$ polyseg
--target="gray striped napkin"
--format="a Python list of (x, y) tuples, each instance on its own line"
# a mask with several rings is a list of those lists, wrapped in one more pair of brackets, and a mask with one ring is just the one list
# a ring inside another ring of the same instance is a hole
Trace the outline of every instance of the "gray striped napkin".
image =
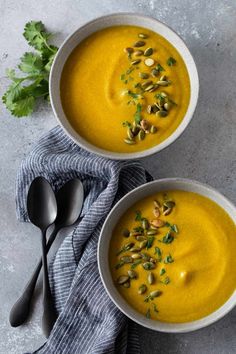
[(85, 201), (82, 213), (82, 220), (66, 238), (60, 247), (53, 262), (50, 267), (50, 281), (59, 317), (47, 342), (33, 353), (48, 354), (99, 354), (104, 353), (139, 354), (140, 350), (136, 325), (127, 319), (115, 306), (109, 298), (104, 289), (99, 276), (96, 257), (99, 232), (106, 216), (116, 201), (129, 191), (151, 179), (139, 162), (135, 161), (115, 161), (96, 156), (81, 149), (68, 137), (64, 133), (61, 128), (57, 127), (46, 134), (23, 161), (17, 176), (16, 201), (18, 218), (22, 221), (28, 221), (26, 206), (26, 197), (28, 188), (32, 180), (37, 176), (44, 176), (57, 191), (67, 181), (76, 177), (80, 178), (83, 183), (85, 194)]

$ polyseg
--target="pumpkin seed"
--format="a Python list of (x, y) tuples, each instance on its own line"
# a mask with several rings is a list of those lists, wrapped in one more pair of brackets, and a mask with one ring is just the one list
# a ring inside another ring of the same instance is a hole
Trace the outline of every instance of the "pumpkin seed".
[(147, 233), (148, 236), (156, 235), (157, 233), (157, 231), (155, 230), (148, 230)]
[(160, 211), (158, 207), (155, 207), (153, 210), (153, 212), (154, 216), (158, 218), (160, 215)]
[(140, 63), (141, 61), (141, 59), (137, 59), (133, 61), (132, 60), (131, 65), (136, 65)]
[(149, 261), (150, 260), (150, 256), (146, 253), (141, 253), (141, 255), (144, 261)]
[(143, 33), (140, 33), (139, 32), (138, 37), (144, 39), (148, 38), (148, 35), (147, 35)]
[(132, 140), (134, 137), (134, 135), (131, 128), (128, 128), (127, 131), (127, 135), (130, 140)]
[(122, 256), (120, 259), (120, 261), (126, 264), (134, 262), (133, 261), (133, 259), (129, 256)]
[(130, 252), (137, 252), (141, 251), (141, 248), (136, 246), (137, 247), (132, 247), (130, 250)]
[(143, 219), (142, 221), (142, 225), (143, 229), (148, 229), (149, 227), (149, 223), (147, 219)]
[(133, 270), (128, 270), (128, 272), (127, 272), (130, 278), (132, 279), (136, 279), (137, 277), (137, 273)]
[(155, 87), (156, 89), (156, 86), (152, 84), (152, 85), (147, 86), (145, 89), (145, 91), (152, 92)]
[(140, 245), (140, 249), (141, 249), (145, 248), (147, 244), (147, 240), (145, 240), (141, 242)]
[(163, 206), (167, 208), (173, 208), (175, 206), (175, 202), (173, 201), (167, 201), (163, 203)]
[(135, 144), (135, 141), (130, 139), (124, 139), (124, 142), (127, 144), (131, 145)]
[(152, 69), (151, 74), (153, 77), (157, 77), (159, 73), (159, 71), (155, 69)]
[(138, 133), (140, 129), (138, 129), (140, 128), (136, 126), (132, 128), (132, 132), (135, 137)]
[(124, 47), (124, 52), (126, 52), (128, 54), (132, 54), (134, 50), (133, 48), (129, 47), (125, 48)]
[(150, 81), (143, 82), (141, 85), (142, 88), (144, 88), (152, 84), (154, 82), (152, 80), (148, 80)]
[(132, 45), (135, 47), (141, 47), (145, 45), (146, 43), (143, 41), (140, 40), (136, 42)]
[(144, 79), (148, 79), (149, 75), (148, 73), (144, 73), (140, 72), (139, 75), (140, 78)]
[(170, 107), (171, 109), (171, 104), (169, 102), (165, 102), (167, 103), (164, 103), (164, 107), (166, 111), (169, 111)]
[(157, 260), (153, 258), (150, 258), (150, 262), (154, 263), (155, 265), (157, 262)]
[(150, 114), (152, 113), (152, 105), (148, 105), (147, 108), (147, 113)]
[(153, 124), (150, 129), (150, 132), (153, 134), (157, 132), (157, 126), (156, 128)]
[(117, 280), (117, 283), (121, 285), (125, 283), (129, 280), (129, 276), (125, 275), (121, 275)]
[(138, 259), (142, 258), (141, 254), (139, 253), (135, 253), (131, 255), (132, 259)]
[(160, 96), (163, 96), (165, 98), (169, 96), (164, 92), (159, 93), (162, 95)]
[(154, 113), (158, 112), (159, 108), (155, 103), (153, 106), (152, 104), (152, 112)]
[(144, 62), (146, 66), (150, 67), (154, 65), (155, 63), (154, 59), (150, 58), (147, 58), (147, 60), (146, 58)]
[(159, 228), (165, 226), (166, 222), (160, 219), (156, 219), (151, 221), (151, 225), (157, 228)]
[(166, 79), (166, 75), (163, 75), (160, 77), (160, 81), (165, 81)]
[(145, 131), (149, 128), (149, 124), (147, 120), (143, 119), (142, 119), (140, 123), (142, 129)]
[(122, 233), (123, 236), (125, 237), (129, 237), (130, 235), (130, 231), (128, 229), (124, 229)]
[(155, 268), (155, 264), (151, 262), (146, 262), (142, 264), (143, 268), (146, 270), (150, 270)]
[(128, 281), (124, 283), (123, 286), (123, 287), (128, 288), (130, 287), (130, 281)]
[(142, 295), (143, 294), (147, 291), (147, 286), (144, 284), (140, 285), (140, 286), (138, 290), (138, 294)]
[(154, 298), (155, 297), (159, 297), (162, 293), (163, 292), (159, 290), (155, 290), (151, 292), (150, 293), (150, 297)]
[(154, 283), (155, 279), (154, 275), (151, 271), (148, 275), (147, 280), (148, 278), (148, 283), (151, 285)]
[(162, 118), (167, 116), (168, 115), (167, 111), (161, 110), (156, 113), (158, 116), (162, 117)]
[[(168, 86), (169, 85), (169, 81), (163, 81), (165, 80), (161, 81), (157, 81), (157, 84), (160, 86)], [(132, 62), (131, 63), (132, 65)]]
[(153, 54), (153, 48), (150, 47), (148, 48), (144, 51), (144, 56), (149, 56)]
[(143, 50), (138, 50), (133, 53), (135, 56), (140, 56), (144, 54)]
[(142, 235), (138, 236), (137, 235), (136, 240), (140, 242), (148, 239), (144, 236), (140, 236)]
[(172, 208), (169, 208), (167, 209), (163, 212), (164, 217), (165, 216), (169, 215), (172, 211)]
[(153, 202), (155, 207), (158, 208), (162, 207), (161, 206), (160, 202), (156, 200), (153, 201), (155, 202)]
[(138, 134), (138, 137), (140, 141), (143, 140), (144, 140), (145, 136), (145, 131), (144, 130), (140, 130)]

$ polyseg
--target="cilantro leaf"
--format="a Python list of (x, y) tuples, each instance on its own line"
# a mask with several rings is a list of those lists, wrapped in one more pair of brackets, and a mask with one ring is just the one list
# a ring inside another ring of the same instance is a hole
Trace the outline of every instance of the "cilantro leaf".
[(136, 111), (134, 115), (134, 116), (135, 121), (138, 125), (142, 119), (141, 116), (142, 106), (139, 102), (137, 105)]
[(43, 63), (41, 57), (37, 54), (32, 53), (30, 52), (26, 52), (20, 60), (21, 60), (21, 62), (18, 67), (19, 67), (20, 70), (25, 73), (35, 74), (40, 73), (43, 68)]

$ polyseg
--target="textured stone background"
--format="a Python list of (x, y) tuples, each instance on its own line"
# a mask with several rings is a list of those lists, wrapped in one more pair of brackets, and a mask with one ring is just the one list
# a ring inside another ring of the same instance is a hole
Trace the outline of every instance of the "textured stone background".
[[(200, 78), (200, 96), (198, 106), (193, 121), (181, 138), (166, 150), (144, 161), (145, 166), (156, 178), (177, 176), (193, 178), (210, 184), (218, 189), (236, 203), (236, 161), (235, 157), (236, 149), (236, 98), (236, 0), (225, 1), (219, 0), (195, 0), (191, 1), (151, 0), (128, 1), (116, 0), (69, 0), (53, 1), (43, 0), (39, 1), (31, 0), (0, 0), (0, 90), (2, 95), (8, 83), (5, 74), (5, 69), (16, 65), (19, 57), (29, 48), (21, 35), (25, 23), (31, 19), (42, 20), (51, 32), (56, 32), (55, 41), (59, 45), (69, 33), (89, 20), (102, 15), (115, 12), (132, 11), (154, 16), (172, 27), (184, 38), (196, 61)], [(0, 259), (0, 293), (1, 298), (0, 319), (0, 354), (15, 354), (35, 349), (44, 341), (40, 328), (41, 304), (38, 298), (35, 312), (29, 322), (21, 328), (13, 329), (9, 326), (8, 317), (11, 306), (19, 294), (29, 275), (39, 253), (40, 239), (32, 225), (23, 225), (16, 221), (15, 213), (14, 194), (16, 172), (22, 159), (30, 150), (32, 145), (42, 133), (47, 131), (57, 123), (49, 106), (38, 106), (37, 112), (30, 118), (17, 119), (10, 116), (8, 112), (1, 105), (0, 136)], [(142, 354), (156, 353), (161, 354), (230, 354), (236, 352), (236, 309), (223, 319), (208, 328), (190, 334), (176, 335), (162, 334), (140, 328), (140, 337), (142, 341)]]

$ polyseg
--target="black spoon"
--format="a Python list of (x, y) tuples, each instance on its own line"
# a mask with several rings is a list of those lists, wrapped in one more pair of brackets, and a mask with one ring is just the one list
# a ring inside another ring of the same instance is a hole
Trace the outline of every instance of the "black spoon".
[[(54, 229), (48, 240), (47, 247), (46, 251), (48, 252), (56, 236), (60, 229), (73, 225), (78, 219), (80, 215), (83, 204), (84, 194), (82, 182), (77, 178), (67, 182), (56, 194), (57, 206), (58, 211), (56, 219), (54, 225)], [(10, 313), (10, 318), (9, 318), (11, 326), (15, 327), (19, 326), (25, 322), (29, 314), (30, 310), (30, 305), (36, 284), (42, 265), (42, 259), (40, 259), (35, 269), (22, 294), (13, 306)]]

